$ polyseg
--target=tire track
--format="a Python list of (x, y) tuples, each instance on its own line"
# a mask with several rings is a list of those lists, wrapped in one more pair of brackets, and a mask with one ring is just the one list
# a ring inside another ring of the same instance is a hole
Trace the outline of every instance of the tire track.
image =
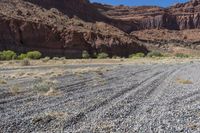
[[(69, 129), (72, 124), (77, 124), (82, 121), (84, 121), (87, 116), (96, 112), (104, 108), (108, 109), (114, 104), (122, 100), (131, 94), (133, 90), (136, 90), (142, 85), (165, 73), (163, 70), (169, 68), (164, 68), (161, 66), (156, 65), (153, 68), (151, 64), (147, 67), (142, 66), (138, 66), (132, 70), (131, 65), (128, 67), (124, 67), (117, 70), (111, 70), (114, 72), (109, 72), (109, 74), (103, 75), (101, 78), (104, 80), (108, 81), (109, 84), (105, 85), (93, 85), (92, 77), (86, 77), (82, 80), (78, 79), (77, 78), (78, 82), (74, 84), (75, 80), (71, 80), (70, 84), (66, 84), (64, 83), (57, 88), (63, 92), (63, 97), (49, 98), (46, 97), (41, 99), (40, 104), (35, 104), (31, 107), (25, 107), (24, 104), (26, 98), (22, 99), (17, 100), (18, 107), (21, 107), (25, 110), (21, 112), (16, 117), (14, 112), (14, 110), (8, 114), (12, 114), (7, 117), (3, 117), (6, 123), (0, 126), (0, 127), (4, 126), (5, 131), (9, 124), (10, 126), (9, 131), (17, 130), (23, 132), (27, 132), (40, 131), (43, 129), (47, 129), (51, 128), (49, 124), (56, 124), (54, 120), (50, 122), (40, 126), (38, 125), (34, 125), (30, 124), (31, 116), (58, 107), (58, 109), (63, 108), (65, 109), (65, 103), (69, 101), (75, 101), (79, 99), (84, 98), (81, 100), (86, 100), (86, 101), (82, 103), (86, 105), (83, 110), (74, 115), (68, 119), (64, 123), (64, 128)], [(91, 101), (95, 99), (95, 95), (96, 96), (105, 98), (98, 103), (93, 102)], [(16, 102), (13, 98), (13, 102), (6, 105), (9, 107)], [(145, 74), (147, 78), (139, 83), (139, 79), (145, 77)], [(149, 91), (147, 96), (153, 94), (154, 90)], [(112, 95), (104, 93), (106, 91), (110, 92), (114, 91)], [(71, 107), (75, 109), (79, 109), (81, 107)], [(28, 127), (25, 129), (20, 129), (20, 128)], [(151, 70), (156, 69), (156, 72)], [(129, 84), (124, 84), (125, 81)], [(141, 76), (138, 79), (137, 76)], [(13, 119), (19, 119), (16, 121)], [(63, 80), (64, 77), (60, 78)], [(27, 95), (25, 93), (25, 98)], [(88, 105), (86, 103), (88, 102)], [(159, 81), (154, 81), (157, 82)]]
[[(33, 109), (32, 112), (30, 109), (30, 113), (26, 112), (25, 112), (24, 116), (25, 115), (32, 113), (33, 113)], [(146, 71), (148, 70), (143, 70), (139, 72), (135, 72), (137, 73), (144, 72), (142, 71)], [(52, 106), (47, 105), (49, 106), (45, 106), (48, 108)], [(12, 117), (11, 115), (10, 118), (14, 118), (14, 116)], [(43, 111), (41, 110), (37, 109), (39, 110), (37, 111)], [(117, 71), (115, 74), (117, 75)], [(59, 105), (61, 103), (56, 104)], [(43, 108), (43, 109), (47, 109), (45, 108)], [(109, 78), (112, 79), (114, 78)], [(133, 75), (135, 75), (134, 73)], [(53, 106), (55, 106), (54, 104)], [(123, 79), (122, 78), (122, 80), (123, 80)], [(81, 85), (80, 84), (80, 86), (81, 86)], [(83, 86), (82, 85), (82, 87), (83, 87)], [(41, 109), (42, 109), (42, 108), (41, 108)]]
[(101, 102), (90, 107), (85, 110), (86, 111), (81, 112), (75, 116), (71, 118), (67, 121), (66, 121), (64, 125), (66, 126), (63, 128), (66, 128), (76, 124), (80, 121), (87, 115), (92, 112), (102, 107), (107, 105), (108, 104), (112, 101), (117, 99), (117, 98), (121, 97), (126, 94), (130, 92), (131, 90), (135, 89), (141, 85), (154, 77), (155, 77), (163, 72), (158, 72), (156, 73), (151, 77), (148, 78), (141, 82), (142, 83), (132, 85), (130, 88), (125, 89), (121, 91), (109, 98)]
[[(118, 93), (112, 97), (100, 103), (93, 106), (92, 106), (83, 112), (79, 113), (77, 116), (73, 117), (65, 123), (65, 129), (70, 128), (70, 126), (78, 124), (81, 121), (85, 121), (83, 120), (87, 117), (89, 117), (90, 113), (99, 109), (103, 107), (106, 108), (102, 111), (103, 110), (99, 111), (99, 112), (103, 112), (99, 114), (104, 114), (106, 110), (117, 104), (117, 103), (122, 101), (128, 97), (134, 92), (131, 91), (135, 91), (134, 95), (133, 96), (134, 100), (136, 100), (140, 99), (141, 101), (146, 99), (156, 88), (157, 87), (172, 73), (176, 71), (176, 69), (171, 72), (158, 72), (138, 84), (133, 85), (133, 86), (122, 91)], [(149, 88), (143, 87), (141, 91), (141, 89), (138, 89), (145, 84), (148, 84), (145, 86), (151, 85)], [(131, 114), (132, 112), (131, 110), (125, 117), (125, 118)], [(138, 103), (134, 106), (133, 104), (132, 108), (135, 108)], [(92, 117), (93, 121), (95, 121), (94, 119), (96, 118)], [(106, 107), (104, 106), (108, 105), (110, 106)], [(119, 124), (124, 121), (122, 121), (117, 124)], [(144, 96), (141, 95), (144, 94)], [(95, 120), (98, 121), (98, 120), (99, 119)], [(142, 97), (137, 97), (140, 96)], [(135, 90), (136, 88), (136, 92)], [(95, 116), (94, 114), (93, 116)]]

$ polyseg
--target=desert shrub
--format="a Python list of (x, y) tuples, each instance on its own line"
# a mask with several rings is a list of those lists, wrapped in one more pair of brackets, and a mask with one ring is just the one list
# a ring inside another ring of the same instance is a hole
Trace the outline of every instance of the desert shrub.
[(0, 60), (11, 60), (16, 58), (17, 56), (15, 52), (10, 50), (5, 51), (1, 52), (0, 53)]
[(146, 55), (149, 57), (163, 57), (163, 54), (161, 52), (155, 51), (151, 51), (153, 52), (150, 52)]
[(83, 59), (87, 59), (91, 57), (90, 56), (88, 52), (87, 51), (83, 51), (82, 53), (82, 57)]
[(106, 53), (99, 53), (97, 56), (98, 59), (104, 59), (109, 57), (110, 56)]
[(47, 62), (50, 60), (50, 57), (46, 57), (42, 59), (42, 62), (46, 63)]
[(23, 54), (23, 53), (19, 55), (18, 58), (19, 60), (23, 60), (23, 59), (27, 58), (27, 54)]
[(42, 55), (39, 51), (31, 51), (27, 53), (27, 58), (34, 59), (40, 59)]
[(111, 59), (121, 59), (121, 57), (115, 55), (111, 57), (113, 58)]
[(37, 84), (34, 86), (34, 88), (38, 93), (42, 93), (40, 92), (44, 93), (48, 92), (50, 88), (50, 84), (46, 82), (42, 82)]
[(26, 58), (21, 61), (21, 66), (29, 66), (30, 64), (30, 63), (29, 59)]
[(138, 57), (145, 57), (145, 54), (143, 53), (136, 53), (135, 56)]
[(0, 84), (7, 84), (7, 81), (3, 79), (0, 79)]
[(4, 60), (3, 52), (0, 52), (0, 60)]
[(56, 60), (60, 60), (60, 58), (58, 57), (54, 57), (51, 59)]
[(60, 60), (65, 60), (67, 58), (65, 57), (60, 57)]
[(15, 85), (16, 86), (13, 86), (9, 88), (10, 92), (11, 93), (15, 95), (16, 94), (20, 93), (21, 89), (20, 91), (20, 87)]
[(41, 80), (40, 82), (34, 85), (34, 90), (38, 93), (46, 93), (50, 91), (51, 90), (57, 90), (57, 86), (55, 82), (53, 81), (47, 81)]
[(145, 54), (143, 53), (135, 53), (137, 54), (133, 54), (128, 57), (131, 58), (136, 58), (134, 57), (139, 58), (145, 57)]
[(182, 53), (177, 53), (175, 56), (179, 58), (188, 58), (190, 56)]
[(97, 58), (97, 54), (98, 55), (95, 51), (92, 55), (93, 58)]

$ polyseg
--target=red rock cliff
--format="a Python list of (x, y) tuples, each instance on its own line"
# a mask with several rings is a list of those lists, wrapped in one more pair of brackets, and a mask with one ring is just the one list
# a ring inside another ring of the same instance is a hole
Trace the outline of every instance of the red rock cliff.
[[(0, 2), (0, 49), (12, 49), (16, 51), (38, 50), (42, 52), (46, 55), (54, 55), (66, 56), (71, 58), (80, 57), (83, 50), (87, 50), (91, 54), (98, 52), (106, 52), (110, 55), (127, 56), (132, 53), (140, 51), (146, 52), (147, 51), (144, 46), (138, 44), (136, 37), (131, 37), (127, 34), (112, 26), (102, 22), (97, 22), (93, 23), (85, 22), (80, 19), (76, 18), (70, 18), (70, 14), (69, 16), (59, 11), (61, 9), (51, 8), (47, 9), (40, 6), (19, 0), (4, 0)], [(86, 5), (88, 1), (79, 1)], [(53, 4), (57, 5), (55, 0)]]

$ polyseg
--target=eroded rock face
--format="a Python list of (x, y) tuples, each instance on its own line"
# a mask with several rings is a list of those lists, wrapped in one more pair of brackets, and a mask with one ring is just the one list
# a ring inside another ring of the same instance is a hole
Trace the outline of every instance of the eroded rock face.
[(109, 19), (105, 16), (100, 13), (96, 8), (94, 8), (92, 4), (90, 4), (89, 0), (24, 0), (37, 5), (43, 7), (41, 8), (49, 9), (54, 8), (58, 9), (58, 10), (66, 15), (71, 18), (76, 16), (77, 17), (85, 21), (95, 22), (96, 21), (108, 21)]
[[(87, 0), (1, 0), (0, 3), (0, 50), (8, 49), (12, 49), (16, 51), (24, 52), (30, 50), (38, 50), (49, 56), (63, 56), (65, 55), (71, 58), (80, 57), (83, 50), (87, 50), (91, 55), (100, 52), (106, 52), (110, 55), (127, 56), (130, 54), (137, 52), (142, 52), (146, 53), (148, 51), (146, 46), (142, 45), (142, 43), (150, 41), (154, 43), (157, 47), (157, 42), (159, 43), (158, 48), (164, 43), (161, 42), (177, 42), (180, 44), (190, 42), (195, 45), (200, 39), (195, 34), (199, 32), (200, 24), (200, 0), (193, 0), (189, 2), (181, 4), (177, 4), (168, 8), (164, 8), (153, 6), (130, 7), (126, 6), (114, 6), (91, 3)], [(188, 30), (195, 30), (195, 32), (190, 32), (190, 36), (184, 33)], [(175, 39), (170, 36), (176, 36), (176, 34), (182, 35)], [(193, 37), (194, 41), (187, 39)]]
[(181, 4), (177, 4), (168, 8), (162, 8), (154, 6), (145, 6), (137, 7), (117, 6), (110, 6), (106, 5), (96, 4), (95, 7), (102, 10), (100, 11), (108, 17), (126, 22), (128, 21), (134, 23), (129, 23), (130, 28), (134, 27), (138, 27), (135, 29), (131, 29), (127, 30), (125, 26), (123, 31), (128, 31), (132, 30), (133, 31), (137, 30), (152, 29), (159, 29), (163, 28), (164, 29), (177, 30), (192, 29), (199, 28), (200, 22), (200, 1), (198, 0), (191, 0), (191, 1)]
[[(131, 37), (126, 33), (110, 25), (103, 22), (96, 22), (94, 23), (82, 21), (81, 19), (76, 18), (71, 18), (62, 12), (58, 9), (54, 8), (47, 9), (37, 5), (26, 2), (22, 0), (2, 0), (0, 3), (0, 49), (2, 50), (9, 49), (21, 52), (25, 52), (29, 50), (38, 50), (45, 54), (43, 55), (54, 56), (66, 56), (72, 58), (77, 58), (81, 56), (83, 50), (87, 50), (91, 54), (101, 52), (106, 52), (110, 55), (127, 56), (132, 53), (140, 51), (147, 52), (147, 49), (143, 46), (138, 44), (137, 38)], [(83, 4), (87, 4), (89, 2), (82, 0)], [(46, 2), (45, 0), (40, 2)], [(56, 1), (54, 3), (56, 6)]]
[(60, 1), (54, 0), (25, 0), (48, 9), (55, 8), (62, 12), (70, 17), (74, 17), (75, 16), (85, 21), (95, 22), (98, 21), (107, 23), (112, 25), (127, 33), (130, 33), (137, 30), (152, 29), (164, 29), (175, 30), (194, 29), (200, 27), (200, 0), (192, 0), (188, 2), (181, 4), (177, 4), (168, 8), (164, 8), (153, 6), (127, 7), (129, 6), (116, 6), (104, 5), (96, 3), (91, 3), (87, 0), (58, 0)]

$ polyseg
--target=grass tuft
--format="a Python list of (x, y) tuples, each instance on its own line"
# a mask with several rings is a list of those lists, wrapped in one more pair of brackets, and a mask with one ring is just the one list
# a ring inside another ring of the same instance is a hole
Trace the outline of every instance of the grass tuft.
[(22, 60), (21, 62), (21, 66), (30, 66), (30, 62), (29, 59), (25, 58), (27, 59)]
[(178, 58), (189, 58), (189, 55), (188, 55), (181, 53), (177, 53), (175, 56)]
[(0, 79), (0, 84), (7, 84), (6, 80), (2, 79)]
[(193, 82), (189, 80), (183, 79), (178, 79), (180, 78), (176, 79), (176, 82), (182, 84), (193, 84)]
[(20, 93), (21, 90), (19, 86), (13, 86), (9, 88), (10, 92), (11, 93), (15, 95)]
[(45, 80), (41, 80), (39, 84), (38, 82), (34, 87), (34, 88), (38, 94), (44, 94), (42, 95), (48, 96), (57, 95), (58, 94), (57, 85), (57, 81)]

